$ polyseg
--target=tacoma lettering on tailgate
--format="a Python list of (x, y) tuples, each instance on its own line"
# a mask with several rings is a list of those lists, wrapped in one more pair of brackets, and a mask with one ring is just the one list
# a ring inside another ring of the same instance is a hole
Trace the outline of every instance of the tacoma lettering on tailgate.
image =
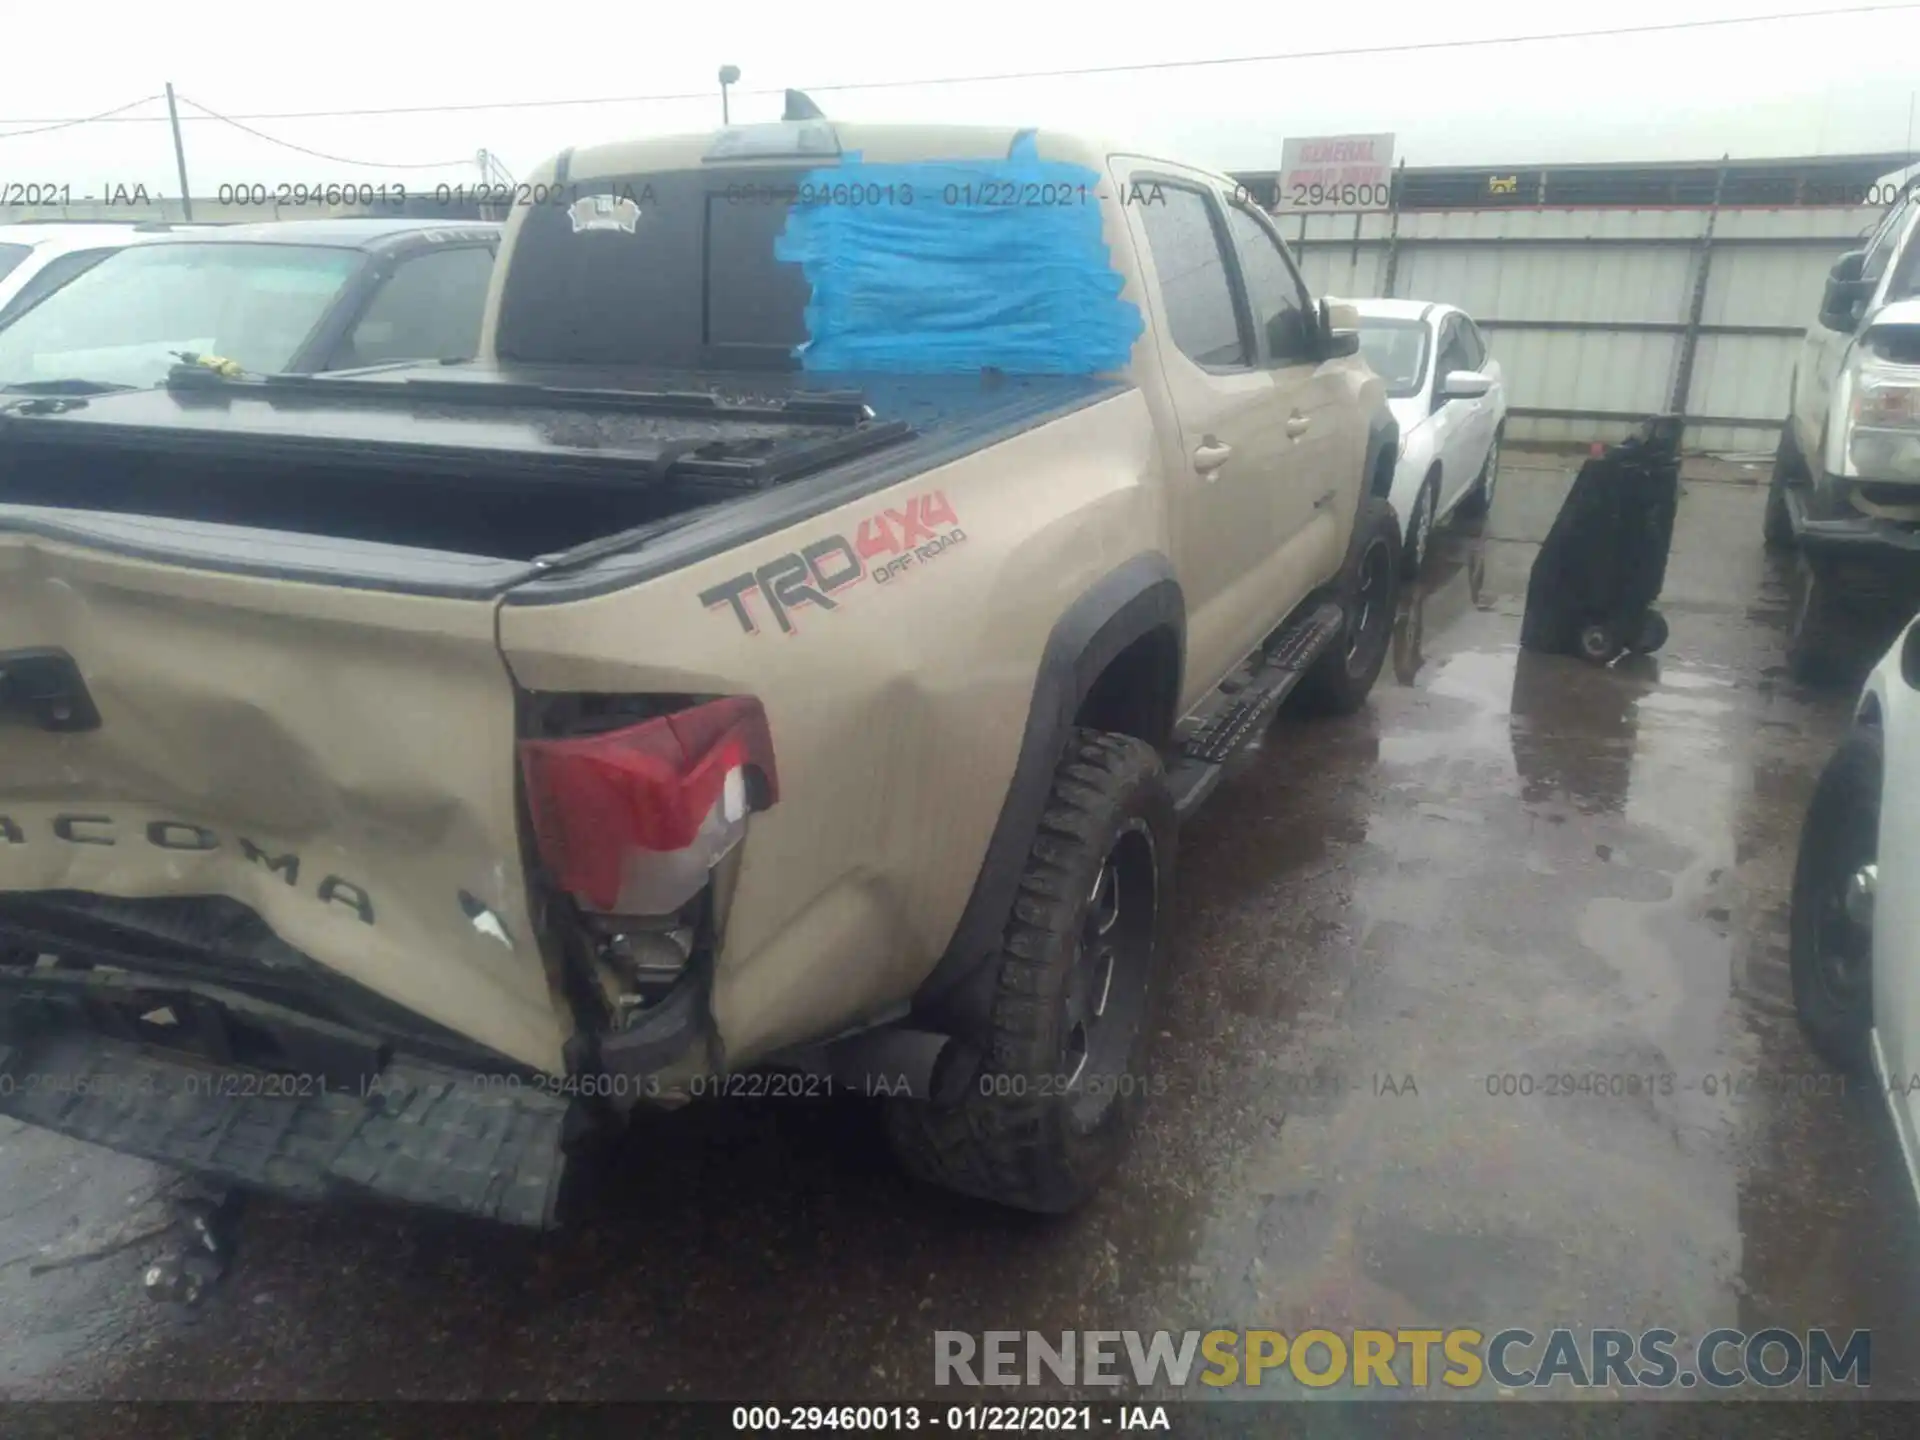
[(698, 598), (710, 610), (726, 604), (745, 635), (757, 635), (760, 630), (748, 601), (757, 593), (782, 634), (797, 634), (792, 612), (808, 604), (832, 612), (840, 603), (834, 595), (869, 577), (877, 584), (891, 583), (917, 562), (926, 563), (967, 537), (943, 491), (908, 498), (902, 508), (888, 508), (858, 523), (851, 540), (844, 534), (833, 534), (703, 591)]
[[(48, 825), (55, 840), (70, 845), (115, 846), (122, 841), (118, 824), (112, 816), (74, 813), (53, 815)], [(180, 820), (154, 820), (144, 827), (143, 843), (164, 850), (197, 852), (220, 849), (221, 837), (205, 827)], [(375, 908), (368, 890), (333, 874), (320, 878), (314, 894), (321, 903), (345, 906), (367, 925), (375, 924)], [(283, 878), (290, 887), (298, 885), (301, 863), (298, 854), (271, 854), (246, 837), (235, 837), (241, 855)], [(10, 816), (0, 812), (0, 846), (28, 844), (26, 827)]]

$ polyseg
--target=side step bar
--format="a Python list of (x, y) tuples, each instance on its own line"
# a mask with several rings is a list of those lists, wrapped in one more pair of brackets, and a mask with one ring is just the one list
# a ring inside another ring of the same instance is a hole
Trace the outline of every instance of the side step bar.
[(1338, 602), (1329, 600), (1297, 615), (1271, 637), (1266, 645), (1181, 723), (1167, 771), (1178, 815), (1186, 816), (1206, 798), (1221, 779), (1228, 761), (1252, 740), (1257, 738), (1312, 664), (1345, 632), (1345, 613)]

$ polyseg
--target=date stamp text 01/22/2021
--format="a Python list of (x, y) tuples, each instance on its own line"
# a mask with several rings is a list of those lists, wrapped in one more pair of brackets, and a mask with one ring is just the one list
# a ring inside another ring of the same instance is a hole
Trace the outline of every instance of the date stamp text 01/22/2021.
[(0, 178), (0, 207), (64, 206), (79, 203), (95, 203), (110, 206), (144, 207), (153, 205), (166, 197), (142, 185), (111, 181), (102, 181), (76, 186), (68, 181), (36, 180), (15, 180)]
[(1116, 1430), (1172, 1432), (1173, 1426), (1166, 1405), (1112, 1404), (1095, 1405), (973, 1404), (942, 1407), (916, 1404), (887, 1405), (740, 1405), (732, 1408), (731, 1427), (734, 1432), (787, 1433), (905, 1433), (943, 1430), (958, 1434), (1054, 1432), (1087, 1433)]
[[(615, 1072), (586, 1072), (570, 1075), (473, 1072), (455, 1082), (488, 1091), (528, 1090), (558, 1098), (579, 1098), (641, 1100), (677, 1095), (694, 1099), (821, 1100), (837, 1097), (886, 1097), (912, 1094), (912, 1082), (904, 1072), (873, 1071), (854, 1076), (795, 1071), (764, 1070), (693, 1076), (669, 1083), (655, 1076), (638, 1076)], [(188, 1095), (229, 1099), (293, 1099), (335, 1093), (367, 1099), (410, 1091), (412, 1083), (373, 1073), (345, 1079), (316, 1073), (209, 1068), (188, 1071), (182, 1085)], [(87, 1076), (45, 1076), (42, 1084), (30, 1087), (13, 1076), (0, 1075), (0, 1097), (25, 1088), (85, 1090), (90, 1082)], [(149, 1075), (130, 1083), (114, 1076), (93, 1078), (150, 1092), (159, 1086)]]

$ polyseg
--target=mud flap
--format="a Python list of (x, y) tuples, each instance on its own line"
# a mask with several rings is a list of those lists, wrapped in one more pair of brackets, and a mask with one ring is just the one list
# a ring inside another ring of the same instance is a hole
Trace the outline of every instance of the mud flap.
[(564, 1160), (561, 1137), (567, 1101), (527, 1085), (496, 1085), (429, 1063), (397, 1059), (366, 1087), (334, 1088), (312, 1083), (296, 1094), (262, 1094), (276, 1077), (263, 1072), (219, 1070), (175, 1060), (147, 1048), (82, 1032), (0, 1045), (0, 1113), (52, 1131), (244, 1188), (315, 1201), (360, 1194), (540, 1229), (553, 1225)]

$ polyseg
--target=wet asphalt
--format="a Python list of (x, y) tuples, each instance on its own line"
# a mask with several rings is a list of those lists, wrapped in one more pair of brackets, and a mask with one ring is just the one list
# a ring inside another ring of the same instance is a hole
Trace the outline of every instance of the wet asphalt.
[(198, 1309), (157, 1306), (139, 1293), (176, 1181), (151, 1167), (5, 1122), (0, 1127), (0, 1396), (231, 1399), (710, 1398), (840, 1402), (930, 1395), (934, 1330), (1589, 1326), (1873, 1329), (1875, 1397), (1920, 1394), (1916, 1211), (1877, 1098), (1843, 1091), (1798, 1037), (1785, 969), (1786, 893), (1802, 808), (1845, 719), (1846, 695), (1801, 691), (1781, 671), (1786, 574), (1759, 545), (1762, 491), (1726, 465), (1686, 484), (1663, 603), (1673, 638), (1654, 662), (1602, 670), (1516, 650), (1528, 566), (1572, 475), (1564, 458), (1509, 454), (1491, 519), (1447, 526), (1401, 613), (1391, 660), (1367, 709), (1347, 721), (1280, 720), (1182, 836), (1174, 973), (1150, 1072), (1161, 1093), (1118, 1180), (1082, 1213), (1055, 1221), (1009, 1214), (918, 1188), (896, 1172), (861, 1104), (727, 1101), (647, 1119), (596, 1179), (571, 1230), (545, 1238), (371, 1206), (322, 1210), (257, 1200), (246, 1213), (233, 1271)]

